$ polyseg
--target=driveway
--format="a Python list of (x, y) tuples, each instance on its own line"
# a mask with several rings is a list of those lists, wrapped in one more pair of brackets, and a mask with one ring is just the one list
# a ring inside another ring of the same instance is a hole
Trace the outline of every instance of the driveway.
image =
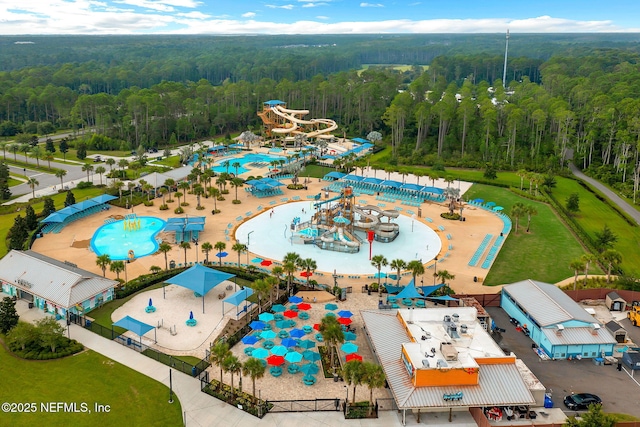
[(640, 387), (629, 377), (625, 371), (618, 371), (616, 365), (596, 366), (591, 359), (575, 360), (554, 360), (542, 361), (532, 349), (532, 340), (521, 333), (516, 331), (514, 326), (509, 322), (509, 317), (501, 307), (490, 307), (486, 309), (498, 327), (506, 329), (505, 333), (493, 336), (501, 346), (515, 353), (531, 370), (553, 396), (554, 406), (562, 408), (569, 415), (575, 415), (577, 412), (567, 410), (563, 403), (564, 396), (571, 393), (588, 392), (597, 394), (603, 401), (603, 407), (606, 412), (619, 413), (624, 413), (640, 417), (640, 405), (638, 405), (638, 396), (640, 392)]

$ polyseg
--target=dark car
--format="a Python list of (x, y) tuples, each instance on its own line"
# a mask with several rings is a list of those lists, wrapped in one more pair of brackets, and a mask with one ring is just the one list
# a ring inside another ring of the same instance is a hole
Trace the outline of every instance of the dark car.
[(576, 394), (569, 395), (564, 398), (564, 403), (566, 407), (572, 410), (587, 409), (590, 405), (595, 404), (601, 404), (602, 402), (600, 398), (596, 395), (588, 393), (580, 393)]

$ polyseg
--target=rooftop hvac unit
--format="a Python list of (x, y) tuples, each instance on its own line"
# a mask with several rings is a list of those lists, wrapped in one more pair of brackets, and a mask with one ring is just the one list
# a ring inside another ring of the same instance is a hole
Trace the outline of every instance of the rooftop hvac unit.
[(463, 334), (467, 334), (468, 332), (468, 326), (466, 324), (462, 324), (461, 326), (460, 324), (460, 333)]
[(460, 316), (456, 313), (455, 312), (452, 316), (453, 321), (457, 323), (459, 322), (459, 318)]
[(562, 331), (565, 329), (563, 325), (559, 324), (555, 326), (557, 327), (556, 331), (556, 334), (557, 336), (561, 336), (562, 335)]
[(445, 359), (445, 360), (450, 361), (456, 361), (458, 358), (458, 352), (455, 348), (451, 343), (446, 343), (442, 342), (440, 346), (440, 351)]
[(423, 367), (428, 368), (430, 367), (429, 360), (427, 359), (423, 359), (422, 362)]
[(600, 325), (596, 323), (593, 323), (592, 326), (591, 331), (592, 335), (598, 335), (598, 332), (600, 328)]
[(446, 361), (442, 359), (438, 359), (436, 363), (437, 367), (439, 368), (443, 368), (448, 367), (448, 365)]
[(446, 322), (451, 322), (451, 316), (447, 315), (445, 315), (443, 321)]

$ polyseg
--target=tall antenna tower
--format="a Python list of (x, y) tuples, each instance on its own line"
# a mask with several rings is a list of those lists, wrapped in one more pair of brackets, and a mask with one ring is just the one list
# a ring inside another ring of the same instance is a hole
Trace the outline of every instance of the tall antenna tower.
[(507, 29), (506, 36), (506, 43), (504, 60), (503, 77), (503, 86), (506, 90), (506, 81), (507, 65), (508, 55), (509, 35), (509, 29)]

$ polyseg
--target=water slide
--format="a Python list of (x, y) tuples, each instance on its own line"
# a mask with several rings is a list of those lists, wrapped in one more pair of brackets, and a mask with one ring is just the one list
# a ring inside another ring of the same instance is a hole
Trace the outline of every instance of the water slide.
[[(387, 217), (389, 222), (391, 218), (396, 218), (399, 216), (399, 212), (395, 210), (383, 210), (376, 206), (372, 205), (367, 205), (365, 206), (354, 206), (354, 212), (358, 214), (363, 218), (370, 220), (368, 221), (355, 221), (354, 226), (364, 229), (374, 229), (381, 237), (391, 237), (397, 235), (399, 229), (399, 225), (395, 223), (387, 222), (386, 223), (381, 221), (382, 217)], [(369, 213), (364, 212), (369, 210)]]
[(332, 228), (320, 235), (321, 242), (330, 243), (334, 242), (334, 234), (337, 230), (337, 226), (333, 226)]
[(344, 230), (341, 226), (339, 229), (338, 227), (338, 237), (341, 242), (347, 246), (352, 247), (359, 247), (360, 243), (356, 241), (352, 241), (347, 239), (344, 235)]
[[(280, 134), (297, 133), (306, 133), (308, 138), (332, 138), (333, 136), (329, 134), (338, 127), (336, 122), (330, 119), (320, 119), (304, 120), (300, 117), (309, 114), (309, 110), (295, 110), (287, 109), (279, 105), (276, 105), (270, 108), (273, 113), (281, 117), (291, 124), (291, 127), (278, 128), (278, 127), (271, 129), (271, 132)], [(308, 132), (306, 132), (300, 129), (300, 126), (312, 126), (317, 128), (322, 125), (326, 127)]]

